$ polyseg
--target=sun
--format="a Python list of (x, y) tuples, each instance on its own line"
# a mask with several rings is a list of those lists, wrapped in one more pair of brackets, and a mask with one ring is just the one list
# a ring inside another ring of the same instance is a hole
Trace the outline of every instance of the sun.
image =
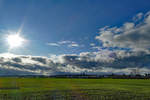
[(16, 48), (22, 46), (25, 41), (25, 39), (21, 36), (19, 35), (21, 34), (9, 34), (6, 39), (10, 48), (13, 49), (11, 48)]

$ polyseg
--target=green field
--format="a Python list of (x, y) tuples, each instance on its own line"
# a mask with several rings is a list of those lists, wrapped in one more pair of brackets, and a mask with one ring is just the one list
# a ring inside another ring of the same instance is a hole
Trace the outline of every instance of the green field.
[(55, 78), (0, 78), (0, 100), (150, 100), (150, 80), (138, 79), (75, 79)]

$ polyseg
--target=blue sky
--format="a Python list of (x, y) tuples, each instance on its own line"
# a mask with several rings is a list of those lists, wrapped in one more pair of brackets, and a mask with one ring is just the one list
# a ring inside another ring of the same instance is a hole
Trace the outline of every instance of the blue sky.
[[(126, 21), (131, 21), (133, 16), (140, 12), (144, 13), (150, 10), (150, 6), (149, 0), (114, 0), (116, 1), (108, 0), (43, 0), (4, 0), (0, 0), (0, 25), (1, 35), (8, 34), (3, 31), (11, 30), (9, 31), (17, 31), (23, 23), (23, 26), (21, 34), (31, 42), (23, 48), (17, 48), (14, 50), (12, 50), (13, 53), (20, 54), (43, 55), (46, 56), (49, 54), (66, 54), (77, 53), (88, 51), (96, 51), (90, 48), (90, 43), (94, 43), (98, 46), (101, 46), (101, 42), (100, 44), (99, 41), (95, 40), (95, 36), (96, 36), (100, 28), (106, 26), (119, 26)], [(79, 47), (74, 47), (70, 48), (65, 46), (58, 46), (60, 47), (45, 45), (48, 43), (60, 42), (61, 41), (73, 41), (79, 44)], [(0, 53), (7, 52), (7, 47), (4, 42), (2, 44), (3, 39), (1, 39), (1, 46)]]
[(69, 73), (81, 73), (86, 72), (92, 74), (98, 73), (99, 74), (110, 74), (114, 73), (121, 74), (130, 74), (133, 69), (139, 69), (141, 74), (150, 73), (150, 0), (0, 0), (0, 71), (0, 75), (22, 75), (26, 74), (43, 75), (47, 75)]

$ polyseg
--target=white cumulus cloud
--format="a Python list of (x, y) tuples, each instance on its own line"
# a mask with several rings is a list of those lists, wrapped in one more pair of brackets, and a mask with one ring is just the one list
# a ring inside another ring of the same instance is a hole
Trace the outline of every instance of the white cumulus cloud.
[(149, 51), (150, 47), (150, 14), (149, 12), (144, 15), (143, 15), (140, 13), (135, 17), (138, 17), (138, 20), (141, 19), (141, 16), (145, 16), (144, 17), (144, 19), (142, 20), (137, 24), (133, 22), (126, 22), (120, 27), (115, 26), (113, 27), (109, 27), (107, 26), (103, 28), (101, 28), (98, 36), (96, 36), (96, 39), (100, 40), (101, 41), (102, 41), (104, 47), (115, 47), (126, 48), (130, 48), (136, 51)]

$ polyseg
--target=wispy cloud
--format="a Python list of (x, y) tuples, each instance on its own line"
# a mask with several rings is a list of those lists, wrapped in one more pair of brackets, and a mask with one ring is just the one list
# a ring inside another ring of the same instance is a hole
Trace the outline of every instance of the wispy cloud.
[(61, 46), (74, 47), (79, 47), (79, 44), (73, 41), (58, 41), (60, 42), (52, 43), (47, 43), (47, 45), (52, 46)]
[(47, 43), (47, 45), (52, 46), (61, 46), (57, 43)]
[(135, 21), (136, 22), (141, 20), (144, 16), (143, 15), (145, 14), (141, 13), (138, 13), (137, 15), (133, 17), (133, 21)]
[(80, 46), (76, 43), (71, 43), (73, 44), (69, 44), (68, 47), (78, 47)]
[(59, 41), (58, 44), (65, 44), (76, 43), (74, 41)]
[(90, 46), (95, 46), (95, 44), (94, 43), (90, 43)]

